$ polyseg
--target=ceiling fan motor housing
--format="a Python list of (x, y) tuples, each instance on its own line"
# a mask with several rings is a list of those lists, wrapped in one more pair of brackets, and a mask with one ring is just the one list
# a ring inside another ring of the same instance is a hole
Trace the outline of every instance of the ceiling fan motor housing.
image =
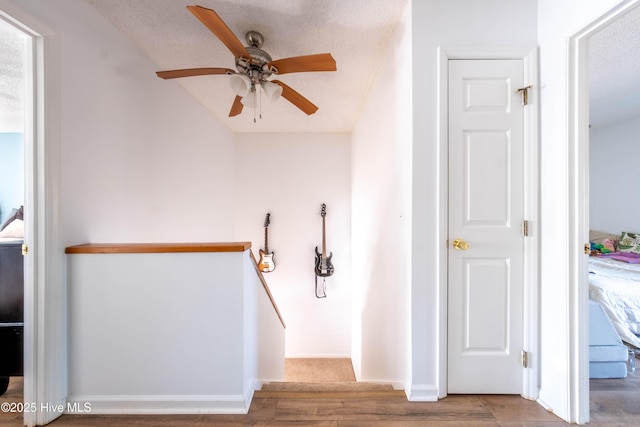
[(251, 57), (249, 61), (241, 57), (236, 59), (236, 67), (238, 71), (250, 77), (254, 84), (258, 84), (263, 81), (275, 71), (270, 69), (267, 64), (271, 62), (272, 58), (268, 53), (261, 49), (264, 42), (264, 38), (259, 32), (253, 31), (248, 31), (245, 36), (248, 44), (246, 50)]

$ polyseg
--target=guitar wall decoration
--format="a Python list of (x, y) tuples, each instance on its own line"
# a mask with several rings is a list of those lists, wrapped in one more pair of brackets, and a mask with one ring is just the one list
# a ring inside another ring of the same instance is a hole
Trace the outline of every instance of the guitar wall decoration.
[(264, 224), (264, 252), (261, 248), (259, 251), (260, 257), (258, 265), (259, 270), (264, 273), (272, 272), (275, 269), (274, 254), (273, 252), (269, 252), (268, 243), (268, 227), (270, 224), (270, 213), (267, 213)]
[[(326, 244), (325, 219), (326, 215), (326, 204), (323, 203), (321, 207), (322, 227), (322, 249), (321, 253), (316, 245), (315, 249), (316, 257), (314, 270), (316, 278), (316, 297), (321, 298), (326, 297), (326, 277), (331, 276), (334, 272), (334, 267), (331, 261), (333, 255), (331, 251), (327, 257)], [(318, 292), (318, 288), (317, 277), (323, 277), (323, 288), (321, 293)]]

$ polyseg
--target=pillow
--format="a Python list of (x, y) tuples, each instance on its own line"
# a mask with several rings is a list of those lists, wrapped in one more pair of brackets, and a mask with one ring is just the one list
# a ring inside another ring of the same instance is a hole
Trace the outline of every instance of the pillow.
[(18, 209), (12, 209), (12, 210), (9, 217), (2, 226), (1, 228), (0, 226), (0, 231), (4, 230), (8, 225), (16, 219), (23, 220), (23, 206), (19, 206), (21, 207)]
[(627, 232), (622, 232), (618, 246), (618, 251), (623, 252), (629, 252), (633, 253), (640, 254), (640, 234), (633, 233)]
[(604, 245), (605, 240), (610, 240), (613, 244), (613, 248), (611, 251), (616, 252), (620, 237), (620, 234), (614, 234), (602, 231), (590, 230), (589, 233), (589, 240), (592, 245)]
[(0, 238), (24, 238), (24, 223), (22, 219), (14, 219), (11, 223), (7, 225), (4, 229), (0, 231)]

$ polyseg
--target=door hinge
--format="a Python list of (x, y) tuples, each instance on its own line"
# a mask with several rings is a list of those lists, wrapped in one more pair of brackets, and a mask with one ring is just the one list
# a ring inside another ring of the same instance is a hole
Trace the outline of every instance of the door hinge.
[(25, 256), (28, 254), (29, 249), (27, 244), (23, 243), (22, 246), (22, 255)]
[(516, 92), (517, 92), (521, 93), (522, 97), (522, 105), (525, 106), (528, 104), (528, 91), (532, 86), (530, 85), (525, 87), (524, 87), (517, 90)]
[(528, 220), (523, 220), (522, 223), (522, 233), (524, 237), (530, 236), (529, 235), (529, 227)]
[(528, 368), (528, 352), (527, 352), (524, 350), (522, 350), (521, 361), (522, 365), (524, 368)]

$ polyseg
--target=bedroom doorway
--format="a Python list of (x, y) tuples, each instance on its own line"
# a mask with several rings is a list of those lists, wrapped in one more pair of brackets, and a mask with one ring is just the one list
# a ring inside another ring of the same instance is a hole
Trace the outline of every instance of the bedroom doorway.
[[(569, 142), (569, 187), (570, 198), (569, 207), (569, 219), (573, 226), (569, 247), (571, 279), (570, 284), (572, 294), (569, 300), (569, 309), (575, 312), (574, 321), (570, 323), (571, 334), (577, 338), (571, 351), (571, 361), (577, 368), (571, 375), (571, 381), (575, 386), (571, 394), (574, 404), (576, 418), (579, 423), (590, 422), (589, 336), (589, 303), (588, 258), (585, 254), (585, 245), (589, 244), (589, 230), (590, 226), (589, 213), (589, 160), (590, 156), (589, 135), (590, 114), (589, 61), (590, 39), (595, 35), (640, 6), (640, 0), (625, 0), (605, 12), (589, 24), (569, 38), (568, 62), (569, 74), (568, 118)], [(620, 406), (616, 403), (615, 410), (620, 411)]]
[(3, 364), (0, 368), (0, 390), (3, 401), (14, 402), (23, 402), (24, 398), (23, 364), (24, 358), (24, 291), (26, 287), (23, 258), (20, 254), (20, 245), (24, 238), (23, 207), (25, 203), (25, 181), (26, 161), (27, 127), (30, 121), (26, 119), (30, 105), (26, 102), (27, 85), (30, 79), (27, 70), (27, 59), (30, 52), (27, 35), (0, 17), (0, 60), (4, 69), (0, 82), (2, 89), (0, 93), (0, 222), (2, 229), (0, 233), (3, 249), (2, 294), (5, 298), (0, 315), (0, 329), (4, 354), (2, 358)]
[(60, 102), (59, 49), (55, 31), (34, 17), (10, 0), (0, 0), (0, 19), (9, 24), (26, 36), (25, 75), (25, 143), (24, 240), (28, 247), (28, 256), (24, 256), (24, 375), (23, 400), (35, 406), (35, 412), (23, 411), (23, 423), (29, 426), (47, 424), (59, 416), (59, 412), (46, 410), (45, 402), (66, 402), (66, 323), (65, 314), (66, 292), (63, 266), (64, 258), (57, 255), (62, 253), (59, 233), (60, 227), (58, 211), (60, 169), (58, 135), (60, 119)]
[[(635, 206), (640, 206), (639, 187), (633, 174), (625, 173), (625, 169), (610, 166), (623, 158), (636, 158), (640, 153), (636, 143), (637, 133), (640, 129), (640, 105), (632, 99), (640, 100), (640, 86), (637, 82), (637, 71), (640, 60), (636, 52), (640, 39), (640, 6), (629, 9), (601, 27), (588, 38), (589, 50), (588, 72), (589, 78), (589, 163), (588, 222), (591, 240), (601, 232), (617, 241), (622, 231), (639, 232), (638, 220), (626, 214), (632, 212)], [(620, 373), (599, 373), (612, 378), (594, 378), (589, 381), (591, 422), (605, 421), (608, 414), (632, 411), (640, 394), (640, 371), (636, 370), (619, 379)], [(620, 330), (621, 338), (635, 345), (639, 343), (630, 333), (625, 337), (625, 330)], [(624, 190), (620, 187), (611, 185), (612, 182), (625, 182)], [(612, 206), (625, 206), (625, 209), (611, 209)], [(593, 298), (607, 307), (606, 303)], [(631, 359), (640, 362), (638, 357)], [(611, 404), (615, 397), (615, 405)]]

